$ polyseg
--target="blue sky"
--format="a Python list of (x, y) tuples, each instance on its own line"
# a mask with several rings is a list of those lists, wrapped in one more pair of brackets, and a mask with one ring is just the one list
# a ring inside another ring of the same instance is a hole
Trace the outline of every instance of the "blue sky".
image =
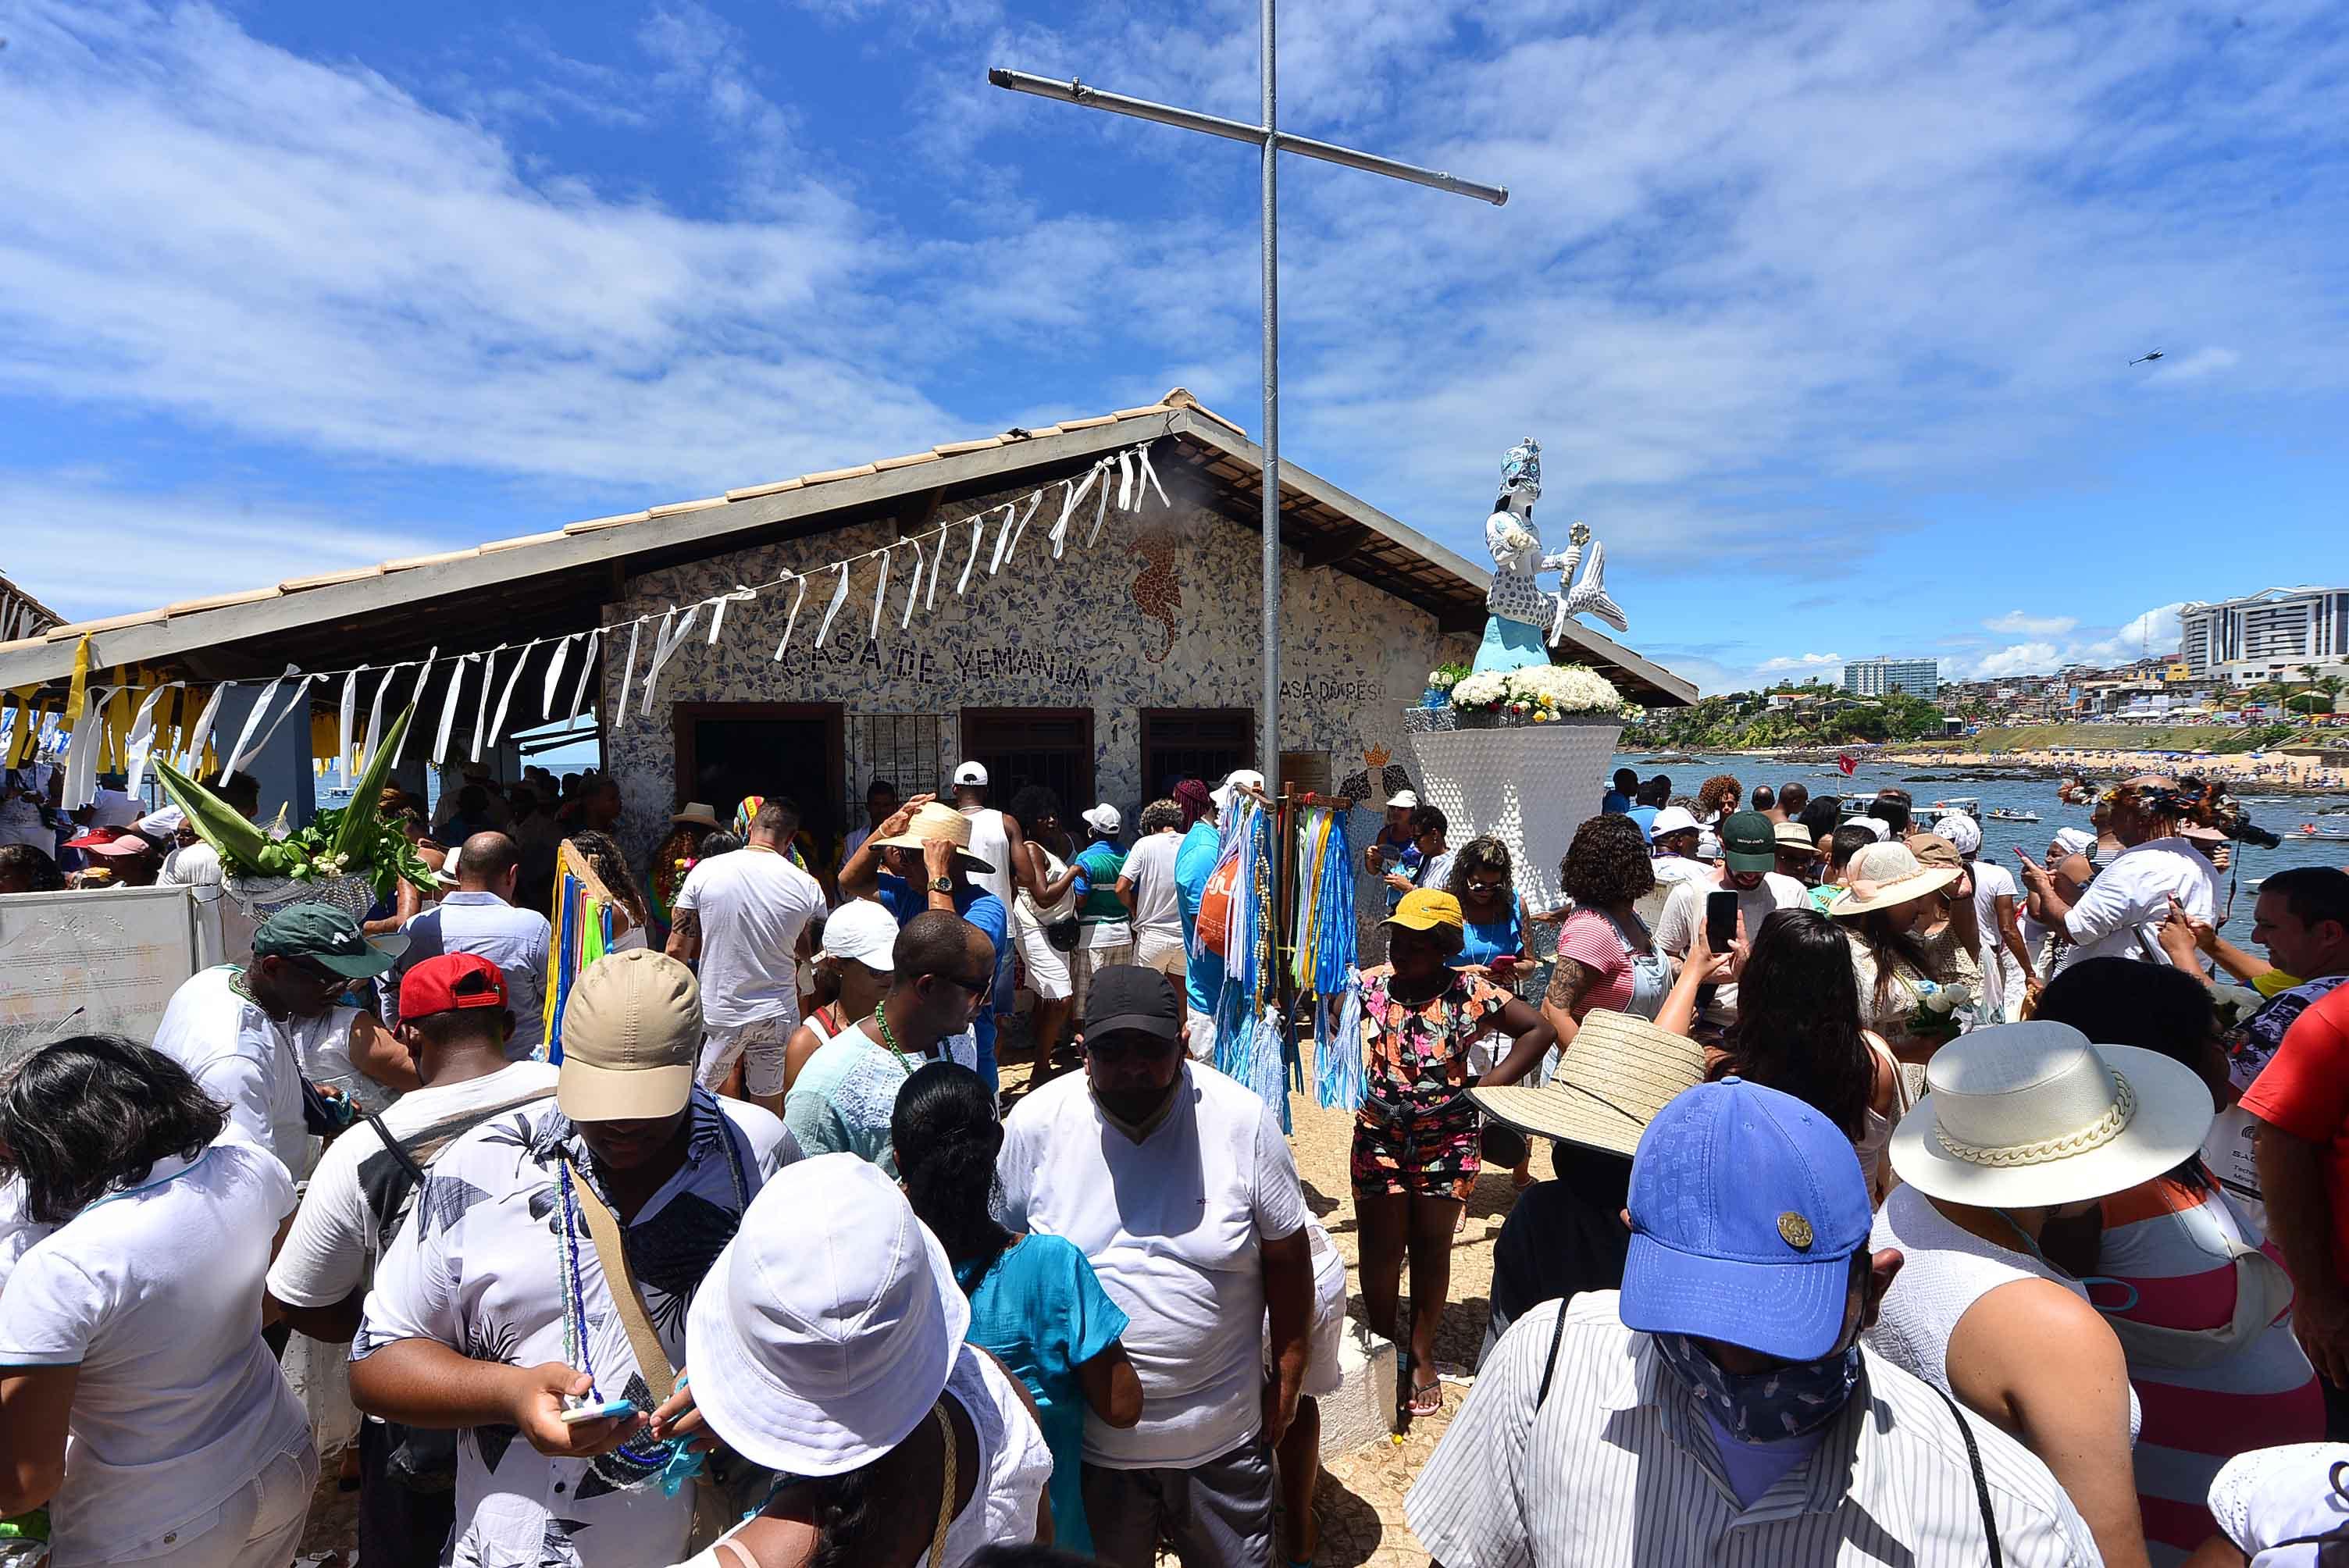
[[(2326, 0), (2229, 5), (1624, 6), (1526, 0), (1289, 0), (1282, 36), (1284, 123), (1510, 186), (1503, 210), (1295, 160), (1284, 172), (1284, 445), (1291, 457), (1471, 553), (1503, 449), (1527, 433), (1546, 447), (1545, 526), (1591, 522), (1640, 647), (1716, 689), (1875, 653), (1940, 654), (1951, 674), (2012, 672), (2174, 645), (2177, 602), (2338, 579), (2349, 468), (2349, 33)], [(557, 6), (0, 4), (0, 567), (72, 614), (97, 614), (481, 539), (1145, 401), (1179, 384), (1253, 430), (1257, 419), (1253, 162), (1248, 150), (990, 89), (997, 63), (1247, 116), (1256, 103), (1255, 5), (1017, 6), (999, 0), (583, 0)]]

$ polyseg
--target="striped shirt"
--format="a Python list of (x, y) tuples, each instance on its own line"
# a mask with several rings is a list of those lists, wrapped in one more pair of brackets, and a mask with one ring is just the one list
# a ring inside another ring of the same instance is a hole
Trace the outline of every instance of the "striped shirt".
[[(1977, 1568), (1989, 1559), (1974, 1477), (1955, 1418), (1940, 1395), (1879, 1357), (1864, 1357), (1862, 1382), (1815, 1449), (1749, 1507), (1741, 1506), (1696, 1401), (1645, 1336), (1622, 1326), (1616, 1293), (1606, 1291), (1532, 1309), (1502, 1339), (1405, 1502), (1408, 1522), (1423, 1545), (1446, 1568), (1554, 1568), (1594, 1563), (1647, 1568), (1797, 1568), (1830, 1564)], [(2101, 1561), (2088, 1530), (2044, 1465), (2004, 1434), (1976, 1419), (1968, 1423), (1979, 1449), (2005, 1563), (2015, 1568), (2085, 1568)], [(1558, 1312), (1568, 1315), (1547, 1398), (1536, 1404)]]

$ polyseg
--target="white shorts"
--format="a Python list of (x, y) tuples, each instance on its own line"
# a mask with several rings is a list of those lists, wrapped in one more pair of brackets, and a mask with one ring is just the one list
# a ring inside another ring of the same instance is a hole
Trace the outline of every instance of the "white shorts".
[(698, 1082), (715, 1092), (726, 1082), (738, 1058), (744, 1063), (744, 1090), (752, 1097), (774, 1097), (783, 1093), (787, 1041), (799, 1022), (791, 1015), (779, 1015), (728, 1029), (706, 1029), (697, 1069)]
[(1024, 966), (1027, 985), (1040, 1001), (1069, 1000), (1072, 994), (1070, 954), (1052, 947), (1041, 926), (1028, 919), (1019, 921), (1016, 934), (1018, 951)]

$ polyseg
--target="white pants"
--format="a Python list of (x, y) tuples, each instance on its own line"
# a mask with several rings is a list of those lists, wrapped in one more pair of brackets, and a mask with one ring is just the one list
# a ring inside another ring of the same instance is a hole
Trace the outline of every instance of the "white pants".
[(299, 1544), (318, 1470), (318, 1459), (305, 1438), (300, 1446), (282, 1453), (223, 1502), (208, 1527), (191, 1535), (184, 1531), (164, 1537), (152, 1555), (113, 1559), (114, 1563), (160, 1565), (174, 1568), (288, 1568)]
[(738, 1058), (744, 1062), (744, 1091), (752, 1097), (781, 1095), (784, 1088), (786, 1048), (789, 1037), (797, 1027), (797, 1019), (785, 1014), (753, 1021), (731, 1029), (707, 1029), (696, 1074), (702, 1086), (715, 1092), (726, 1080)]

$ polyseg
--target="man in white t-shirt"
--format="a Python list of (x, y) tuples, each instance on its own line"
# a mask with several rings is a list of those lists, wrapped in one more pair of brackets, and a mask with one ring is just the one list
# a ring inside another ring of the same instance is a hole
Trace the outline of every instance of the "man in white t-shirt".
[[(1803, 883), (1775, 871), (1775, 829), (1764, 815), (1750, 811), (1733, 814), (1719, 825), (1724, 861), (1721, 882), (1716, 886), (1688, 880), (1674, 885), (1653, 931), (1657, 946), (1682, 963), (1707, 942), (1707, 899), (1716, 890), (1736, 892), (1744, 940), (1750, 943), (1769, 913), (1778, 909), (1799, 907), (1806, 901)], [(1712, 1040), (1717, 1040), (1736, 1020), (1737, 987), (1733, 982), (1718, 985), (1701, 1010), (1699, 1020)]]
[[(555, 1091), (559, 1069), (548, 1062), (507, 1059), (507, 1041), (517, 1030), (504, 975), (498, 964), (479, 954), (460, 952), (429, 957), (406, 972), (398, 1038), (409, 1050), (423, 1087), (385, 1110), (379, 1124), (398, 1143), (388, 1150), (371, 1122), (351, 1127), (328, 1147), (313, 1174), (293, 1225), (268, 1273), (267, 1293), (292, 1328), (326, 1344), (347, 1344), (356, 1333), (373, 1268), (412, 1208), (422, 1171), (456, 1138), (495, 1115), (545, 1099)], [(361, 1558), (382, 1568), (420, 1568), (437, 1563), (454, 1518), (452, 1492), (419, 1492), (387, 1472), (394, 1433), (381, 1421), (368, 1418), (360, 1426), (358, 1540)]]
[(471, 834), (457, 851), (457, 886), (436, 903), (407, 920), (399, 929), (410, 944), (382, 986), (385, 1022), (396, 1024), (408, 1009), (401, 989), (413, 965), (446, 953), (471, 953), (488, 958), (503, 972), (509, 1003), (518, 1021), (507, 1047), (511, 1060), (529, 1059), (544, 1042), (544, 995), (551, 958), (552, 929), (547, 916), (514, 904), (522, 869), (519, 842), (501, 830)]
[[(1012, 1229), (1061, 1235), (1084, 1251), (1106, 1292), (1130, 1318), (1123, 1343), (1143, 1385), (1143, 1409), (1135, 1426), (1119, 1430), (1087, 1414), (1082, 1485), (1097, 1558), (1115, 1568), (1151, 1568), (1163, 1532), (1185, 1562), (1266, 1565), (1270, 1561), (1273, 1488), (1270, 1455), (1294, 1414), (1306, 1364), (1314, 1286), (1304, 1202), (1292, 1158), (1271, 1109), (1238, 1083), (1185, 1061), (1183, 998), (1162, 974), (1123, 965), (1096, 974), (1082, 1027), (1085, 1074), (1065, 1076), (1028, 1095), (1008, 1119), (999, 1165), (1004, 1222)], [(1268, 1381), (1260, 1326), (1269, 1311), (1273, 1374)]]
[(794, 810), (781, 800), (770, 799), (758, 810), (742, 850), (703, 859), (693, 867), (677, 895), (667, 954), (698, 967), (707, 1036), (697, 1071), (700, 1083), (713, 1089), (730, 1088), (739, 1067), (740, 1088), (750, 1099), (780, 1118), (782, 1112), (787, 1040), (799, 1025), (797, 965), (806, 927), (826, 909), (822, 886), (789, 861), (787, 851), (799, 824)]
[(1982, 950), (1977, 955), (1982, 981), (1978, 1016), (1985, 1023), (2014, 1020), (2034, 976), (2019, 923), (2020, 892), (2013, 873), (2002, 864), (1978, 859), (1982, 838), (1980, 826), (1968, 813), (1953, 812), (1940, 819), (1932, 830), (1953, 845), (1971, 874), (1976, 919)]
[[(953, 776), (953, 803), (972, 825), (968, 851), (990, 868), (988, 872), (970, 871), (969, 882), (997, 897), (1007, 913), (1014, 907), (1016, 890), (1010, 859), (1011, 845), (1021, 841), (1025, 832), (1016, 818), (986, 805), (990, 779), (986, 766), (974, 760), (959, 764)], [(995, 983), (989, 1005), (999, 1017), (1009, 1016), (1014, 1009), (1017, 991), (1014, 985), (1016, 944), (999, 944)]]
[(298, 904), (274, 913), (254, 933), (253, 960), (242, 968), (222, 966), (202, 971), (179, 986), (156, 1030), (152, 1047), (176, 1061), (228, 1109), (231, 1120), (253, 1141), (273, 1151), (298, 1181), (309, 1167), (301, 1080), (305, 1077), (323, 1088), (365, 1099), (361, 1078), (403, 1091), (419, 1086), (406, 1051), (371, 1016), (338, 1003), (351, 983), (382, 974), (393, 961), (368, 943), (350, 916), (323, 904)]
[(2073, 944), (2057, 964), (2056, 974), (2089, 957), (2119, 956), (2156, 963), (2167, 962), (2159, 944), (2159, 930), (2168, 916), (2168, 900), (2175, 896), (2193, 919), (2213, 923), (2216, 903), (2208, 861), (2186, 841), (2176, 836), (2185, 808), (2174, 779), (2147, 774), (2126, 780), (2109, 795), (2111, 830), (2125, 849), (2115, 859), (2099, 862), (2094, 879), (2075, 903), (2065, 899), (2052, 872), (2023, 857), (2021, 870), (2033, 918), (2063, 932)]
[(1135, 963), (1158, 971), (1181, 985), (1185, 975), (1185, 942), (1174, 876), (1174, 861), (1183, 839), (1182, 807), (1171, 799), (1155, 801), (1145, 807), (1139, 819), (1140, 836), (1123, 861), (1114, 890), (1129, 912), (1135, 944)]
[(1708, 891), (1721, 885), (1714, 865), (1696, 857), (1702, 828), (1692, 811), (1682, 807), (1668, 807), (1658, 811), (1650, 831), (1654, 855), (1651, 868), (1659, 886), (1666, 889), (1682, 882), (1699, 882)]

